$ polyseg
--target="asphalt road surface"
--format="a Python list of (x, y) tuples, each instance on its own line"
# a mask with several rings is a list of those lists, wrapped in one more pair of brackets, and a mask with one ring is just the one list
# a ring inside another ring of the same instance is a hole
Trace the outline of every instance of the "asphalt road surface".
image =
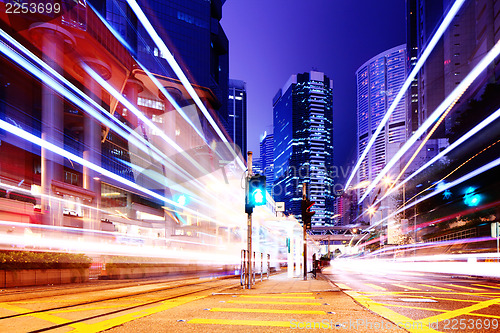
[(335, 265), (324, 270), (324, 274), (343, 291), (363, 306), (411, 332), (500, 332), (500, 281), (489, 280), (462, 276), (448, 276), (440, 274), (398, 271), (385, 271), (380, 267), (373, 267), (369, 265)]

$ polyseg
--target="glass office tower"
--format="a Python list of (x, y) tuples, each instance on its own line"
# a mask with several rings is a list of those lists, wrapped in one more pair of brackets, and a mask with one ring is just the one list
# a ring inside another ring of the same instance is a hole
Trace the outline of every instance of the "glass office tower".
[(274, 171), (275, 181), (273, 191), (275, 200), (285, 202), (286, 213), (293, 213), (300, 219), (300, 202), (302, 198), (302, 186), (303, 182), (307, 183), (309, 198), (316, 203), (312, 209), (317, 212), (313, 217), (312, 226), (321, 226), (331, 224), (333, 213), (333, 181), (331, 172), (333, 167), (333, 81), (322, 72), (312, 71), (301, 74), (292, 75), (283, 88), (279, 90), (273, 101), (274, 109)]

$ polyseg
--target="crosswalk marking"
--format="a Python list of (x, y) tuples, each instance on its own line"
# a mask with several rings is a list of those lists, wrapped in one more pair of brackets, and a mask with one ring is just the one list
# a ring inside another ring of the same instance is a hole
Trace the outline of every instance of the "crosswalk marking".
[(447, 288), (440, 287), (424, 284), (419, 284), (422, 286), (433, 288), (441, 290), (450, 291), (454, 291), (454, 290)]
[(500, 289), (500, 287), (496, 286), (487, 285), (477, 284), (473, 284), (476, 286), (485, 287), (487, 288)]
[(418, 291), (422, 289), (411, 287), (412, 286), (408, 286), (400, 284), (391, 284), (394, 286), (401, 288), (410, 290), (414, 290)]
[(368, 283), (365, 283), (365, 285), (378, 290), (385, 291), (388, 289), (381, 287), (380, 286)]
[(265, 326), (280, 327), (284, 327), (291, 328), (291, 321), (269, 321), (247, 320), (221, 319), (213, 319), (195, 318), (188, 321), (189, 324), (211, 324), (234, 325), (257, 326)]
[(448, 312), (448, 310), (444, 310), (435, 308), (430, 308), (411, 306), (407, 306), (399, 304), (395, 304), (381, 303), (375, 302), (372, 304), (377, 304), (383, 306), (394, 307), (403, 308), (407, 308), (419, 310), (423, 310), (439, 312)]
[(452, 284), (446, 284), (449, 286), (461, 288), (480, 291), (485, 291), (485, 289), (476, 288), (467, 286), (464, 286)]
[(312, 310), (292, 310), (270, 309), (258, 309), (238, 308), (213, 308), (209, 311), (216, 312), (234, 312), (257, 313), (264, 313), (287, 314), (313, 314), (326, 315), (326, 311)]
[(241, 301), (236, 300), (232, 301), (228, 301), (227, 303), (244, 304), (272, 304), (291, 305), (321, 305), (321, 303), (309, 302), (288, 302), (268, 301)]
[(350, 290), (352, 289), (348, 286), (342, 283), (335, 283), (338, 288), (346, 290)]
[(265, 298), (288, 299), (315, 299), (315, 297), (313, 296), (291, 296), (283, 295), (285, 296), (273, 295), (241, 295), (238, 297), (247, 298)]

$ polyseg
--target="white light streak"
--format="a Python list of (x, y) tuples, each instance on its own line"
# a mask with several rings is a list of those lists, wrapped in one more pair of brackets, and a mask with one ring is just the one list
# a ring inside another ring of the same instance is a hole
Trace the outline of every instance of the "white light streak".
[(407, 178), (385, 194), (382, 198), (376, 201), (375, 205), (382, 201), (385, 198), (403, 186), (403, 185), (416, 176), (421, 172), (443, 157), (473, 136), (487, 126), (500, 117), (500, 109), (499, 109), (485, 119), (471, 130), (464, 135), (458, 140), (437, 155), (409, 176)]
[[(156, 147), (142, 137), (136, 132), (111, 115), (92, 99), (73, 85), (48, 65), (42, 61), (0, 29), (0, 35), (11, 43), (27, 56), (72, 90), (81, 98), (93, 106), (93, 108), (86, 104), (46, 74), (34, 66), (25, 59), (19, 55), (4, 43), (0, 44), (0, 51), (7, 55), (10, 59), (14, 61), (29, 72), (37, 77), (46, 84), (80, 108), (124, 138), (128, 137), (129, 141), (147, 154), (151, 154), (155, 160), (161, 160), (168, 169), (183, 177), (187, 180), (191, 180), (193, 178), (181, 168), (173, 163), (170, 158), (165, 155)], [(202, 185), (197, 181), (193, 181), (199, 188), (203, 189)], [(97, 113), (96, 109), (102, 111)], [(112, 122), (107, 119), (108, 117)]]
[[(374, 143), (379, 134), (385, 126), (391, 115), (402, 98), (419, 71), (436, 45), (465, 1), (466, 0), (456, 0), (455, 2), (446, 15), (436, 32), (431, 39), (416, 63), (414, 68), (405, 81), (403, 85), (390, 106), (376, 130), (373, 134), (371, 138), (357, 162), (349, 178), (348, 179), (344, 188), (348, 188), (358, 169)], [(364, 192), (368, 193), (369, 191)]]
[(474, 81), (500, 53), (500, 40), (495, 45), (470, 72), (462, 81), (446, 98), (406, 142), (380, 172), (373, 182), (370, 185), (358, 202), (360, 205), (363, 201), (375, 187), (384, 176), (425, 132), (453, 103), (455, 103)]
[(58, 155), (59, 155), (89, 168), (127, 186), (128, 186), (148, 195), (175, 206), (186, 211), (188, 211), (195, 215), (210, 221), (221, 224), (220, 222), (210, 217), (189, 208), (183, 207), (176, 202), (169, 199), (141, 186), (134, 183), (109, 171), (67, 151), (32, 134), (21, 129), (2, 120), (0, 120), (0, 128), (1, 128), (27, 141), (51, 151)]
[[(149, 21), (140, 7), (135, 0), (127, 0), (127, 2), (160, 51), (164, 54), (165, 58), (187, 91), (221, 139), (225, 143), (227, 147), (230, 147), (229, 143), (225, 136), (220, 129), (197, 94), (181, 68), (180, 67), (164, 42), (157, 33)], [(231, 148), (232, 153), (234, 158), (244, 171), (246, 167), (235, 151)]]
[[(399, 209), (371, 226), (364, 230), (368, 231), (374, 228), (385, 221), (409, 208), (410, 208), (438, 194), (447, 190), (468, 180), (480, 174), (500, 165), (500, 158), (497, 159), (469, 173), (454, 181), (447, 184), (427, 195), (419, 199), (414, 201), (406, 206)], [(362, 239), (368, 235), (368, 233), (356, 243), (356, 247)]]

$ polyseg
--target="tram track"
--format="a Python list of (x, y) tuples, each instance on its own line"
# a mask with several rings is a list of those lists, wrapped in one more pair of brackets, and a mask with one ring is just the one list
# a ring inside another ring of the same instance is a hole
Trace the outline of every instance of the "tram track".
[[(225, 276), (201, 282), (200, 281), (199, 277), (195, 283), (179, 284), (172, 285), (172, 283), (183, 281), (187, 279), (182, 279), (160, 283), (156, 282), (160, 286), (151, 290), (147, 290), (145, 291), (128, 293), (113, 297), (100, 298), (91, 301), (81, 302), (73, 304), (61, 306), (21, 313), (0, 317), (0, 321), (8, 319), (53, 311), (67, 309), (82, 306), (90, 305), (103, 302), (118, 300), (162, 292), (178, 288), (182, 288), (211, 283), (217, 281), (233, 278), (233, 276)], [(106, 291), (124, 289), (135, 287), (129, 285), (110, 289), (106, 289)], [(73, 295), (96, 292), (103, 291), (98, 289), (79, 293), (72, 293), (68, 295)], [(50, 296), (42, 296), (37, 299), (52, 297)], [(154, 283), (142, 285), (143, 286), (154, 285)], [(16, 302), (22, 302), (22, 300), (16, 300)], [(161, 286), (166, 284), (170, 284), (167, 286)], [(36, 299), (38, 298), (30, 298), (30, 300)], [(183, 296), (181, 295), (176, 297)]]
[[(129, 306), (123, 307), (119, 309), (85, 317), (70, 321), (65, 323), (53, 325), (38, 329), (29, 331), (31, 333), (45, 332), (58, 329), (76, 324), (83, 323), (87, 321), (93, 320), (128, 312), (126, 311), (136, 310), (160, 303), (178, 298), (212, 290), (221, 291), (232, 288), (238, 285), (237, 280), (223, 284), (222, 286), (218, 284), (216, 285), (190, 291), (184, 291), (174, 295), (164, 296), (157, 299)], [(126, 297), (132, 297), (140, 295), (158, 293), (167, 289), (143, 293), (139, 293), (132, 295), (121, 297), (111, 298), (105, 299), (110, 300), (122, 299)], [(221, 281), (211, 281), (189, 284), (181, 286), (182, 288), (203, 285), (209, 283), (219, 282)], [(101, 302), (105, 300), (97, 301), (83, 303), (83, 305), (90, 305)], [(75, 304), (70, 306), (62, 307), (58, 307), (58, 309), (74, 307), (79, 306)], [(50, 308), (42, 312), (52, 311)], [(21, 315), (30, 315), (28, 313)], [(43, 311), (37, 311), (38, 313)]]
[[(198, 275), (177, 275), (170, 278), (167, 276), (143, 279), (132, 279), (124, 281), (114, 280), (101, 280), (98, 282), (88, 282), (80, 284), (73, 284), (62, 286), (49, 285), (33, 287), (24, 287), (15, 290), (7, 288), (3, 289), (0, 289), (0, 302), (18, 301), (26, 299), (33, 299), (47, 297), (47, 295), (40, 295), (40, 293), (50, 293), (50, 296), (55, 296), (85, 293), (100, 290), (109, 290), (123, 288), (130, 286), (144, 286), (163, 282), (166, 283), (170, 283), (194, 279), (217, 278), (227, 278), (236, 277), (240, 275), (212, 275), (208, 276)], [(19, 295), (22, 295), (26, 298), (18, 298)], [(14, 299), (9, 299), (9, 297), (17, 297)], [(74, 292), (67, 293), (72, 290), (74, 290)]]

